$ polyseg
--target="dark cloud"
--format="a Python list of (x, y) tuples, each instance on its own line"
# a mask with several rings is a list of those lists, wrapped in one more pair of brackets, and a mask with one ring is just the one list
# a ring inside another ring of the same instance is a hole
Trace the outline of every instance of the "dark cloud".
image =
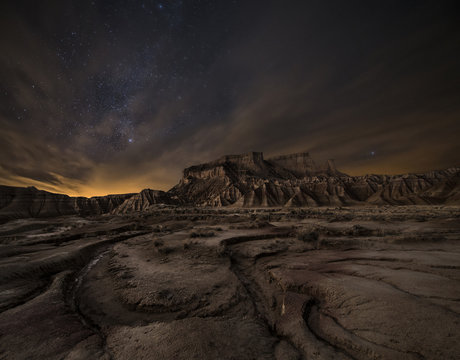
[(459, 165), (460, 99), (459, 77), (460, 29), (456, 2), (442, 1), (371, 2), (363, 1), (149, 1), (6, 1), (1, 4), (0, 65), (0, 183), (35, 186), (55, 191), (87, 195), (136, 191), (146, 187), (167, 189), (177, 182), (183, 167), (227, 154), (256, 150), (270, 155), (307, 150), (318, 159), (335, 158), (340, 169), (355, 174), (370, 172), (392, 173), (427, 170)]

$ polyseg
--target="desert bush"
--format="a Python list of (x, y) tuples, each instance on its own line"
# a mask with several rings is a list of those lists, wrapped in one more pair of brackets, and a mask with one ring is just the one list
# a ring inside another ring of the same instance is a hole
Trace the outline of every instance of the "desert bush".
[(373, 234), (373, 230), (360, 225), (353, 225), (352, 229), (351, 227), (350, 235), (357, 236), (370, 236)]
[(442, 235), (436, 234), (404, 234), (404, 235), (397, 237), (392, 240), (392, 243), (399, 244), (410, 244), (415, 243), (432, 242), (436, 242), (445, 241), (446, 237)]
[(297, 233), (297, 239), (304, 242), (314, 242), (318, 241), (319, 237), (319, 232), (315, 230), (302, 230)]
[(170, 253), (174, 251), (174, 248), (170, 247), (162, 247), (158, 249), (158, 252), (162, 254), (166, 254), (165, 255)]
[(381, 237), (398, 235), (401, 234), (401, 231), (397, 229), (379, 228), (378, 229), (374, 231), (375, 236)]
[(163, 231), (163, 227), (162, 225), (158, 225), (153, 228), (153, 232), (161, 232)]
[(154, 245), (155, 247), (159, 247), (163, 245), (164, 243), (163, 241), (159, 239), (155, 239), (154, 241)]
[(226, 246), (222, 246), (222, 245), (216, 248), (216, 250), (217, 256), (222, 257), (227, 256), (229, 251)]
[(192, 238), (203, 237), (210, 237), (215, 236), (215, 235), (214, 231), (206, 229), (195, 229), (190, 233), (190, 237)]

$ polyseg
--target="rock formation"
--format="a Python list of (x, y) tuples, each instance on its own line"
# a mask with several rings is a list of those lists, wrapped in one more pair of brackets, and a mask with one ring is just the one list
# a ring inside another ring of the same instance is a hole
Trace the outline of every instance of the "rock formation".
[(146, 210), (151, 206), (157, 204), (173, 204), (171, 205), (179, 204), (179, 201), (170, 196), (169, 194), (163, 191), (157, 190), (145, 189), (138, 193), (133, 195), (125, 200), (117, 207), (110, 211), (118, 214), (131, 212), (132, 211), (142, 211)]
[(329, 160), (323, 165), (317, 165), (307, 152), (298, 153), (287, 155), (283, 155), (275, 157), (268, 159), (268, 161), (275, 165), (282, 167), (290, 171), (298, 177), (317, 175), (328, 175), (332, 176), (340, 174), (335, 167), (334, 160)]
[(380, 205), (439, 204), (458, 204), (460, 196), (460, 168), (453, 168), (421, 174), (394, 175), (390, 176), (382, 175), (349, 176), (338, 171), (331, 159), (325, 165), (317, 165), (307, 152), (281, 156), (264, 160), (262, 153), (251, 153), (242, 155), (226, 156), (212, 162), (190, 167), (184, 170), (184, 176), (178, 184), (168, 192), (188, 204), (198, 206), (235, 206), (254, 207), (277, 206), (332, 206), (369, 204)]
[(123, 203), (125, 199), (131, 198), (134, 194), (108, 195), (88, 198), (82, 197), (70, 197), (66, 195), (53, 193), (37, 189), (34, 187), (22, 187), (0, 186), (0, 222), (10, 219), (18, 218), (37, 217), (51, 217), (65, 215), (93, 215), (102, 214), (110, 212)]
[(87, 198), (56, 194), (30, 187), (26, 188), (6, 186), (0, 186), (0, 220), (30, 217), (47, 217), (63, 215), (91, 215), (109, 213), (126, 213), (132, 211), (143, 211), (156, 204), (201, 206), (268, 207), (381, 205), (442, 204), (460, 204), (460, 168), (452, 168), (420, 174), (349, 176), (337, 170), (332, 159), (324, 164), (318, 164), (306, 153), (299, 153), (275, 157), (265, 160), (261, 152), (251, 152), (243, 155), (228, 155), (211, 162), (189, 167), (183, 171), (183, 176), (179, 183), (167, 192), (148, 189), (132, 194), (111, 195)]

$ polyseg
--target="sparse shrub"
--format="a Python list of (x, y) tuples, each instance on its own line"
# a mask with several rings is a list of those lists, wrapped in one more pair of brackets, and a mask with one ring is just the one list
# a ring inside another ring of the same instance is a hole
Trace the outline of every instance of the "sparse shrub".
[(215, 236), (215, 233), (213, 231), (205, 229), (196, 229), (190, 233), (190, 237), (192, 238), (205, 237), (210, 237)]
[(396, 244), (408, 244), (415, 243), (432, 242), (436, 242), (445, 241), (446, 237), (442, 235), (436, 234), (405, 234), (405, 235), (398, 237), (394, 238), (392, 242)]
[(155, 247), (159, 247), (163, 245), (165, 243), (161, 240), (159, 239), (155, 239), (157, 240), (154, 240), (154, 245)]
[(380, 228), (375, 231), (374, 232), (375, 236), (382, 237), (397, 235), (398, 235), (402, 232), (400, 230), (394, 229), (390, 229)]
[(259, 220), (255, 221), (247, 222), (235, 225), (230, 225), (229, 229), (258, 229), (267, 227), (272, 225), (268, 222), (263, 220)]
[(161, 232), (163, 231), (163, 227), (162, 225), (158, 225), (153, 228), (153, 232)]
[(372, 229), (367, 228), (360, 225), (354, 225), (351, 230), (351, 231), (350, 235), (357, 236), (371, 236), (373, 233)]
[(334, 215), (329, 218), (328, 217), (328, 222), (345, 222), (353, 220), (353, 216), (350, 214), (337, 214), (339, 215)]
[(121, 279), (128, 280), (134, 278), (134, 276), (131, 272), (127, 271), (122, 272), (119, 276)]
[(253, 228), (264, 228), (272, 225), (268, 222), (270, 221), (259, 220), (257, 221), (253, 224)]
[(216, 252), (219, 257), (222, 257), (227, 255), (228, 253), (228, 249), (224, 246), (219, 246), (218, 248), (217, 246)]
[(174, 251), (174, 248), (170, 247), (162, 247), (158, 249), (158, 251), (159, 253), (167, 255), (168, 254)]
[(308, 230), (306, 231), (301, 231), (297, 233), (297, 239), (304, 242), (314, 242), (318, 241), (319, 237), (319, 232), (315, 230), (312, 231)]

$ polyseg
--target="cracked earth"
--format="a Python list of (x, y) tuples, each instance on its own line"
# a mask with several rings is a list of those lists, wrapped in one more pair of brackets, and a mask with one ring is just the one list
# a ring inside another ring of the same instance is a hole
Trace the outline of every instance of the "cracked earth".
[(286, 209), (195, 209), (167, 207), (129, 216), (67, 217), (10, 221), (0, 226), (0, 359), (455, 359), (460, 357), (460, 210), (456, 207), (418, 207)]

